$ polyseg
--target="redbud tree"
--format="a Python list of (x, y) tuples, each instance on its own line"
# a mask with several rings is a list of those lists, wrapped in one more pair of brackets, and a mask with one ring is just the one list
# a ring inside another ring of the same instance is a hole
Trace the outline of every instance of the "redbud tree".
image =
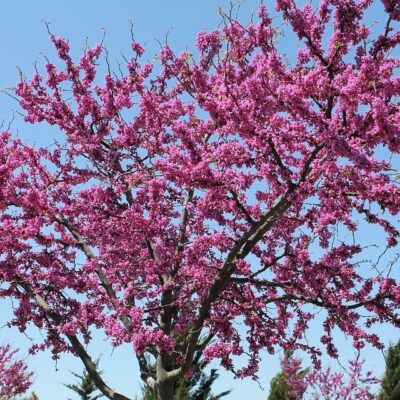
[(360, 359), (360, 353), (358, 349), (356, 356), (348, 362), (348, 366), (344, 372), (334, 372), (331, 367), (322, 369), (316, 368), (304, 370), (301, 366), (301, 360), (293, 356), (285, 357), (281, 362), (283, 376), (286, 389), (290, 394), (290, 399), (297, 400), (307, 399), (318, 400), (378, 400), (378, 396), (374, 394), (371, 387), (379, 383), (381, 381), (375, 377), (371, 371), (364, 371), (365, 360)]
[[(245, 25), (227, 15), (218, 30), (199, 33), (196, 44), (198, 52), (176, 55), (167, 44), (160, 50), (159, 61), (141, 62), (144, 49), (132, 40), (132, 55), (118, 73), (111, 70), (103, 78), (96, 75), (104, 45), (87, 48), (79, 60), (72, 60), (68, 41), (50, 34), (62, 64), (48, 61), (30, 80), (22, 76), (14, 91), (28, 123), (54, 124), (60, 133), (50, 147), (28, 146), (7, 132), (1, 133), (0, 218), (0, 295), (14, 298), (14, 318), (10, 323), (23, 331), (31, 324), (41, 329), (46, 338), (31, 349), (51, 348), (55, 356), (68, 351), (80, 358), (100, 391), (111, 400), (127, 400), (102, 379), (86, 349), (94, 329), (103, 330), (115, 346), (129, 342), (138, 361), (141, 379), (156, 393), (158, 400), (171, 400), (179, 377), (190, 377), (203, 360), (217, 359), (238, 377), (255, 377), (262, 349), (272, 354), (277, 348), (306, 350), (317, 358), (321, 351), (317, 343), (309, 343), (304, 336), (317, 311), (324, 310), (320, 347), (335, 357), (334, 328), (343, 331), (360, 348), (366, 342), (381, 347), (379, 339), (370, 328), (376, 323), (388, 322), (399, 326), (400, 287), (393, 276), (376, 272), (361, 262), (367, 254), (359, 237), (367, 225), (393, 249), (400, 237), (394, 220), (400, 209), (399, 184), (394, 164), (400, 149), (400, 84), (398, 59), (400, 4), (395, 0), (383, 1), (386, 17), (376, 34), (362, 21), (373, 0), (325, 0), (300, 8), (293, 0), (277, 0), (272, 14), (262, 5), (253, 23)], [(291, 62), (278, 49), (282, 29), (298, 36), (298, 49)], [(237, 369), (234, 356), (248, 357), (248, 365)], [(156, 362), (156, 370), (148, 368), (148, 360)]]
[(32, 383), (32, 373), (28, 371), (28, 367), (24, 361), (15, 359), (18, 350), (12, 349), (10, 345), (0, 345), (0, 400), (8, 400), (16, 398), (14, 397), (24, 393), (28, 390)]
[(360, 359), (359, 353), (357, 357), (349, 361), (349, 365), (345, 373), (341, 372), (333, 372), (330, 367), (323, 370), (319, 370), (315, 369), (310, 372), (305, 379), (305, 383), (309, 385), (309, 393), (312, 393), (313, 400), (329, 400), (333, 399), (340, 400), (378, 400), (378, 396), (373, 391), (372, 387), (381, 381), (375, 377), (371, 371), (364, 371), (364, 367), (365, 361)]

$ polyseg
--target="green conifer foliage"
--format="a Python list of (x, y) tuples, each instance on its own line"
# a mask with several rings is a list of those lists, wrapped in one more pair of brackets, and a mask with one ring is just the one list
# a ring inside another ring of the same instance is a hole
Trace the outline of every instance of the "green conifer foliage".
[[(82, 374), (78, 374), (74, 372), (70, 372), (79, 379), (78, 383), (74, 384), (63, 384), (65, 386), (73, 391), (79, 395), (80, 400), (97, 400), (104, 395), (94, 393), (98, 390), (95, 385), (93, 381), (85, 369)], [(99, 359), (95, 363), (96, 368), (98, 367)]]
[[(267, 400), (301, 400), (297, 397), (291, 395), (292, 390), (287, 381), (287, 377), (283, 368), (271, 381), (270, 388), (270, 392)], [(297, 369), (296, 375), (300, 377), (304, 377), (310, 370), (309, 368), (301, 369), (301, 364), (299, 364)], [(293, 353), (289, 351), (285, 351), (284, 355), (284, 359), (282, 361), (282, 367), (285, 360), (289, 360), (293, 357)]]
[(282, 372), (280, 372), (272, 379), (270, 387), (270, 392), (268, 398), (268, 400), (294, 400), (290, 395), (290, 388), (288, 384), (287, 383), (285, 374)]
[(386, 357), (386, 368), (384, 376), (381, 382), (381, 391), (379, 397), (380, 400), (400, 400), (400, 341), (395, 345), (390, 347), (387, 352)]

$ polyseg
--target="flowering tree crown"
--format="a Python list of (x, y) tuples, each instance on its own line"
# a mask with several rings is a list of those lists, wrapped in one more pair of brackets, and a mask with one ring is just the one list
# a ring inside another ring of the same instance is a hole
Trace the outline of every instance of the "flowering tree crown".
[[(289, 64), (275, 46), (279, 35), (265, 6), (260, 7), (257, 21), (246, 26), (225, 15), (223, 28), (197, 35), (198, 57), (186, 52), (177, 56), (167, 45), (160, 51), (161, 72), (152, 72), (153, 64), (140, 62), (144, 49), (132, 41), (132, 56), (121, 74), (108, 73), (101, 84), (95, 70), (104, 45), (86, 49), (79, 61), (72, 60), (67, 40), (51, 35), (63, 67), (47, 62), (44, 75), (38, 72), (30, 80), (22, 77), (15, 90), (28, 123), (48, 122), (64, 134), (48, 148), (31, 147), (3, 132), (0, 137), (0, 232), (0, 295), (18, 299), (13, 324), (24, 330), (29, 323), (45, 331), (47, 337), (32, 350), (50, 347), (55, 355), (70, 350), (79, 356), (103, 394), (114, 399), (125, 397), (111, 390), (98, 374), (82, 342), (90, 342), (92, 328), (102, 329), (115, 345), (131, 343), (138, 358), (142, 379), (159, 393), (169, 391), (178, 378), (191, 372), (201, 360), (220, 359), (223, 365), (240, 377), (255, 376), (262, 348), (273, 354), (275, 347), (307, 350), (317, 357), (320, 350), (303, 339), (316, 308), (326, 310), (321, 341), (331, 355), (337, 354), (331, 333), (336, 326), (352, 339), (357, 348), (368, 342), (381, 347), (378, 336), (368, 330), (374, 323), (389, 322), (399, 326), (400, 287), (393, 277), (366, 271), (361, 261), (365, 251), (358, 240), (359, 230), (367, 224), (386, 237), (388, 247), (396, 247), (399, 234), (393, 221), (400, 208), (399, 186), (394, 169), (395, 156), (382, 160), (379, 153), (396, 155), (400, 150), (399, 59), (390, 54), (400, 43), (400, 34), (391, 27), (399, 21), (399, 2), (383, 1), (388, 21), (376, 38), (362, 19), (372, 0), (322, 0), (315, 9), (308, 4), (300, 8), (291, 0), (276, 0), (276, 9), (300, 40), (296, 61)], [(248, 354), (248, 365), (237, 370), (231, 357)], [(149, 371), (145, 353), (157, 359), (157, 372)]]

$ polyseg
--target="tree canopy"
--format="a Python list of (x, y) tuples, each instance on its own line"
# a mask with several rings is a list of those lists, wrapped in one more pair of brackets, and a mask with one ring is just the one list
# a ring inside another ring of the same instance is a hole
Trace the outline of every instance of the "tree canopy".
[[(400, 208), (398, 172), (395, 165), (400, 148), (399, 59), (392, 50), (399, 48), (400, 3), (395, 0), (382, 1), (387, 18), (377, 35), (362, 21), (372, 0), (325, 0), (299, 8), (292, 0), (276, 0), (275, 10), (299, 39), (298, 50), (291, 63), (279, 51), (280, 28), (265, 6), (260, 6), (257, 20), (246, 25), (225, 14), (220, 29), (197, 34), (198, 55), (185, 52), (177, 56), (166, 43), (159, 55), (160, 68), (144, 60), (144, 47), (132, 40), (132, 55), (118, 73), (111, 70), (102, 78), (96, 75), (105, 45), (86, 48), (80, 60), (73, 60), (68, 40), (49, 34), (60, 58), (56, 63), (49, 60), (29, 79), (22, 75), (12, 95), (18, 99), (27, 123), (47, 122), (59, 131), (51, 147), (29, 146), (7, 131), (0, 134), (0, 297), (11, 296), (15, 301), (13, 325), (24, 331), (29, 323), (43, 330), (44, 342), (33, 345), (32, 351), (50, 347), (55, 356), (70, 351), (81, 359), (98, 389), (111, 400), (128, 399), (103, 381), (85, 347), (93, 329), (102, 329), (115, 346), (129, 342), (139, 363), (141, 379), (156, 391), (158, 400), (172, 400), (176, 380), (190, 375), (197, 364), (215, 359), (238, 377), (256, 377), (261, 349), (273, 353), (277, 348), (307, 350), (316, 360), (322, 352), (318, 343), (308, 343), (304, 336), (317, 311), (324, 310), (320, 341), (330, 355), (337, 356), (332, 330), (339, 328), (360, 348), (367, 342), (381, 348), (379, 337), (369, 328), (384, 321), (399, 327), (400, 286), (394, 275), (380, 273), (381, 264), (370, 268), (362, 261), (370, 255), (360, 239), (360, 231), (367, 229), (386, 239), (387, 249), (397, 246), (399, 234), (395, 220)], [(247, 356), (247, 366), (236, 367), (235, 356)], [(146, 355), (156, 362), (156, 372), (150, 370)]]

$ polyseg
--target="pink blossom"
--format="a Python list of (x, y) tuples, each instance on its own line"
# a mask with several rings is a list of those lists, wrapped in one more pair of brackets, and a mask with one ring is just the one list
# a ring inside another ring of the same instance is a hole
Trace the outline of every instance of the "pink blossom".
[(24, 361), (16, 360), (15, 356), (18, 350), (13, 350), (8, 344), (0, 346), (0, 397), (6, 400), (11, 399), (26, 392), (32, 384), (32, 379), (33, 373), (28, 371), (28, 367)]

